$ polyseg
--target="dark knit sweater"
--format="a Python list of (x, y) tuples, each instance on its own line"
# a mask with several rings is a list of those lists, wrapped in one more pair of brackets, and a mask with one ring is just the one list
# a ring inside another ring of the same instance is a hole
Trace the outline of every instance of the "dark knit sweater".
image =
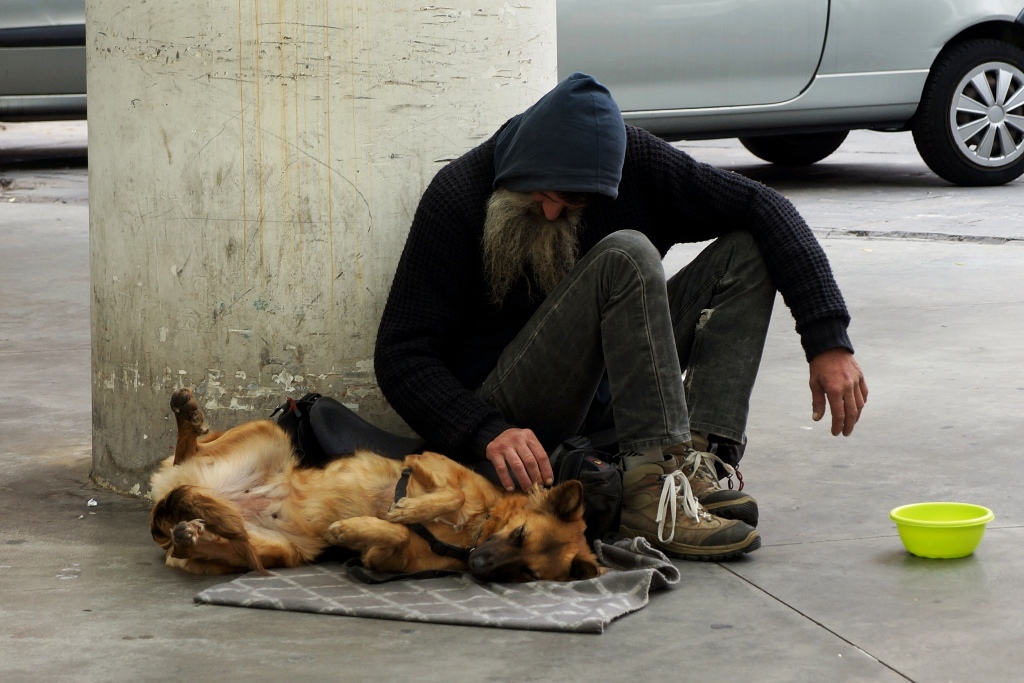
[[(464, 462), (483, 459), (486, 443), (511, 426), (496, 409), (472, 395), (494, 366), (503, 348), (511, 341), (541, 303), (523, 281), (513, 288), (501, 308), (491, 304), (483, 273), (481, 245), (486, 204), (494, 182), (494, 137), (442, 168), (429, 185), (417, 209), (381, 321), (375, 350), (375, 370), (381, 391), (400, 416), (434, 448)], [(807, 359), (835, 346), (853, 349), (846, 331), (850, 317), (823, 250), (793, 205), (778, 193), (747, 178), (703, 164), (643, 130), (627, 126), (626, 155), (617, 199), (587, 207), (580, 237), (581, 254), (612, 232), (629, 228), (644, 233), (663, 255), (676, 243), (705, 241), (736, 230), (750, 231), (761, 248), (774, 283), (791, 310)]]

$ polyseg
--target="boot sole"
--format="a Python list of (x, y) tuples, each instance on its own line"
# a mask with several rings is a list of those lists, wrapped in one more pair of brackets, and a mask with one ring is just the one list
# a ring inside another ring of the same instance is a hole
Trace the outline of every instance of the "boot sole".
[(701, 503), (707, 511), (721, 518), (736, 520), (743, 522), (752, 527), (756, 527), (759, 519), (759, 510), (756, 501), (752, 498), (747, 497), (743, 502), (737, 503), (733, 501), (724, 501), (720, 503)]
[(752, 530), (743, 541), (726, 546), (703, 547), (676, 543), (666, 544), (659, 541), (657, 535), (640, 530), (632, 529), (623, 525), (619, 530), (621, 534), (631, 537), (641, 536), (667, 555), (680, 559), (694, 561), (720, 561), (738, 558), (745, 554), (757, 550), (761, 545), (761, 539), (758, 531)]

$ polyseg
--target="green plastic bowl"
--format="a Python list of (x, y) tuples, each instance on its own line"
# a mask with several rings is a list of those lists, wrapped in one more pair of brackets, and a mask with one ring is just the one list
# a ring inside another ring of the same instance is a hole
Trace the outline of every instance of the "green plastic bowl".
[(942, 559), (965, 557), (973, 553), (981, 541), (987, 524), (994, 519), (994, 513), (986, 507), (972, 504), (951, 502), (926, 502), (897, 507), (890, 512), (890, 517), (896, 524), (901, 539), (908, 552), (920, 557)]

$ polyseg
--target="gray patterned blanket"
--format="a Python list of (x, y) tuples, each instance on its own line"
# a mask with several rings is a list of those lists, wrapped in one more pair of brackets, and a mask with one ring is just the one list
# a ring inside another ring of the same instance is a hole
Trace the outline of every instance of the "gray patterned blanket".
[(194, 597), (199, 603), (411, 621), (521, 629), (601, 633), (612, 620), (645, 607), (651, 591), (669, 588), (680, 581), (678, 568), (642, 538), (621, 540), (612, 544), (595, 542), (597, 559), (612, 571), (594, 579), (572, 582), (533, 582), (521, 584), (485, 584), (474, 580), (470, 574), (456, 573), (412, 579), (375, 574), (351, 563), (327, 563), (274, 571), (264, 575), (252, 573), (204, 590)]

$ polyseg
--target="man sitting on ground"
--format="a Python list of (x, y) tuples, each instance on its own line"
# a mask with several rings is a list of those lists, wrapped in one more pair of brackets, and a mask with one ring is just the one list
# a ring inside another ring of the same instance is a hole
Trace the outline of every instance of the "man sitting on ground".
[[(547, 451), (569, 437), (614, 425), (620, 449), (624, 489), (621, 532), (646, 537), (669, 554), (688, 559), (725, 559), (757, 549), (757, 504), (747, 492), (721, 487), (719, 473), (731, 475), (745, 444), (748, 409), (777, 289), (792, 312), (809, 366), (814, 420), (831, 407), (832, 434), (851, 434), (869, 393), (847, 333), (849, 315), (822, 248), (790, 202), (759, 183), (700, 163), (660, 139), (625, 124), (609, 91), (589, 76), (575, 73), (483, 143), (441, 169), (422, 196), (394, 279), (377, 337), (375, 368), (380, 387), (392, 406), (431, 446), (465, 463), (491, 462), (506, 489), (553, 482)], [(710, 246), (666, 282), (661, 259), (675, 243), (713, 240)]]

